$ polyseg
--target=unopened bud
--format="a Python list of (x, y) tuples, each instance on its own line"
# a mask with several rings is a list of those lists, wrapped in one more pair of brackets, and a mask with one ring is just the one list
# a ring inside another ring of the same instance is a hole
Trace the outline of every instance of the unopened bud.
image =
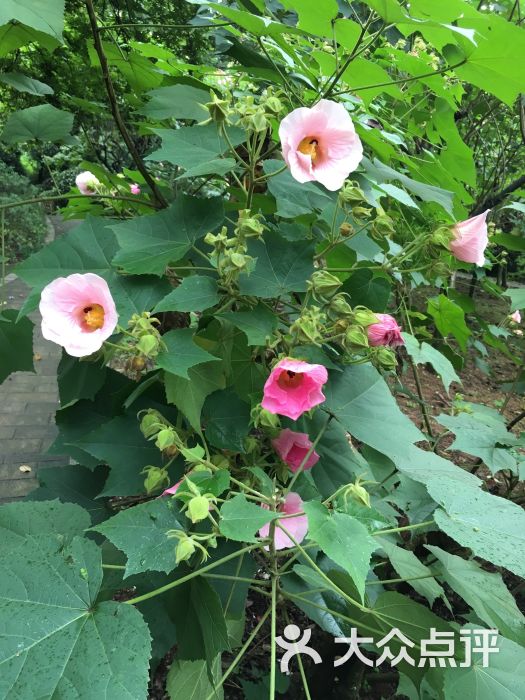
[(146, 334), (141, 336), (137, 344), (137, 348), (144, 356), (148, 357), (153, 355), (157, 353), (159, 345), (159, 338), (152, 334)]
[(345, 496), (353, 498), (357, 502), (362, 504), (369, 508), (371, 507), (370, 496), (366, 489), (360, 484), (356, 482), (355, 484), (350, 484), (345, 492)]
[(189, 537), (185, 537), (180, 539), (178, 544), (176, 548), (176, 564), (179, 564), (180, 562), (189, 560), (194, 553), (196, 549), (193, 540)]
[(278, 415), (270, 412), (262, 407), (259, 403), (251, 410), (251, 418), (253, 423), (256, 428), (260, 427), (272, 429), (280, 429), (280, 420)]
[(354, 206), (352, 209), (352, 214), (354, 218), (358, 220), (361, 219), (368, 218), (371, 214), (371, 209), (365, 207), (359, 206)]
[(451, 241), (454, 239), (454, 233), (451, 227), (445, 226), (441, 226), (432, 233), (431, 238), (432, 244), (439, 245), (449, 250)]
[(149, 494), (169, 485), (169, 477), (167, 470), (153, 466), (147, 466), (141, 472), (147, 475), (144, 481), (145, 491)]
[(194, 523), (201, 521), (207, 518), (209, 510), (209, 503), (208, 499), (204, 496), (196, 496), (189, 501), (188, 506), (188, 516), (191, 520), (193, 524)]
[(397, 364), (396, 356), (394, 351), (384, 346), (378, 346), (375, 350), (375, 355), (378, 362), (384, 369), (390, 370), (395, 368)]
[(329, 296), (333, 295), (342, 284), (342, 283), (336, 276), (325, 270), (317, 270), (312, 275), (308, 283), (308, 289), (320, 295), (324, 295)]
[(340, 191), (339, 196), (341, 202), (353, 205), (357, 203), (365, 200), (365, 196), (363, 191), (359, 186), (357, 182), (350, 182), (344, 186), (344, 188)]
[(357, 326), (353, 326), (346, 331), (345, 338), (345, 347), (368, 347), (369, 343), (367, 335), (364, 331), (362, 327), (355, 325)]
[(212, 92), (212, 100), (204, 105), (209, 111), (211, 120), (217, 123), (222, 123), (227, 121), (230, 110), (228, 101), (219, 98), (216, 93)]
[(350, 304), (348, 303), (344, 294), (338, 294), (330, 300), (329, 309), (331, 313), (337, 316), (346, 317), (353, 317), (353, 310)]
[(350, 236), (354, 231), (355, 230), (353, 226), (347, 222), (343, 222), (340, 226), (339, 228), (339, 232), (341, 236), (346, 237)]
[(175, 431), (171, 428), (164, 428), (158, 432), (157, 437), (155, 443), (159, 450), (163, 451), (175, 444), (176, 444), (176, 435)]
[(368, 309), (364, 307), (356, 307), (354, 310), (354, 319), (356, 323), (362, 326), (366, 326), (374, 324), (379, 322), (378, 318), (373, 312)]

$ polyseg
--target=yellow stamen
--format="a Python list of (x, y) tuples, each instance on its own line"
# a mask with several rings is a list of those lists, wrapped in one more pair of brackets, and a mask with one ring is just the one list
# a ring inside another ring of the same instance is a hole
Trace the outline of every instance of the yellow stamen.
[(84, 322), (90, 331), (94, 331), (103, 327), (104, 323), (104, 310), (102, 306), (98, 304), (92, 304), (83, 308), (83, 312)]
[(281, 373), (278, 379), (279, 386), (283, 389), (296, 388), (301, 384), (303, 378), (303, 374), (288, 370)]
[(309, 155), (313, 164), (315, 164), (319, 154), (318, 151), (319, 145), (317, 139), (311, 136), (309, 136), (302, 139), (298, 146), (298, 151), (306, 155)]

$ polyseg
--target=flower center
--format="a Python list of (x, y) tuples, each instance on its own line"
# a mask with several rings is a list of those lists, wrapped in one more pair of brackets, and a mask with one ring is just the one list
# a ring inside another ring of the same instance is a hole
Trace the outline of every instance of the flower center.
[(298, 146), (297, 150), (303, 154), (310, 156), (314, 165), (319, 155), (319, 145), (318, 141), (315, 137), (309, 136), (302, 139)]
[(104, 310), (102, 306), (98, 304), (92, 304), (83, 308), (82, 312), (83, 316), (83, 320), (88, 330), (93, 331), (97, 330), (103, 327), (104, 323)]
[(279, 386), (283, 389), (292, 389), (298, 387), (301, 383), (303, 379), (303, 374), (288, 370), (281, 373), (278, 379)]

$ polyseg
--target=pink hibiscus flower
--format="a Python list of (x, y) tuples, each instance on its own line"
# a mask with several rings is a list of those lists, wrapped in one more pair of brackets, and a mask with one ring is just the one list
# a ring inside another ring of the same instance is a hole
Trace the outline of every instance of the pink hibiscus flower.
[(76, 273), (65, 277), (57, 278), (43, 289), (39, 307), (42, 318), (42, 333), (44, 338), (64, 347), (67, 353), (76, 357), (87, 356), (100, 349), (104, 341), (112, 335), (117, 324), (118, 316), (107, 282), (99, 276), (91, 273), (81, 274)]
[(401, 335), (401, 329), (394, 317), (388, 314), (378, 314), (374, 314), (380, 322), (372, 324), (367, 327), (367, 334), (370, 345), (375, 346), (381, 346), (396, 347), (404, 345), (404, 341)]
[(311, 108), (302, 107), (294, 110), (281, 121), (279, 133), (284, 159), (293, 177), (299, 182), (318, 181), (329, 190), (334, 191), (342, 187), (347, 176), (357, 168), (363, 156), (363, 148), (350, 116), (343, 105), (324, 99)]
[[(295, 540), (300, 544), (305, 537), (308, 530), (308, 517), (304, 514), (282, 520), (282, 524)], [(303, 509), (303, 502), (299, 495), (293, 491), (287, 494), (284, 502), (280, 506), (278, 511), (289, 516), (295, 513), (301, 513)], [(280, 528), (276, 526), (274, 538), (275, 549), (278, 550), (294, 547), (295, 544), (288, 535), (283, 532)], [(261, 528), (258, 533), (261, 538), (268, 538), (270, 530), (270, 522)], [(264, 503), (262, 507), (269, 508)]]
[[(278, 437), (272, 441), (272, 445), (281, 459), (290, 467), (291, 471), (295, 473), (299, 468), (312, 445), (308, 435), (304, 433), (295, 432), (289, 429), (283, 429)], [(314, 449), (304, 466), (303, 470), (311, 469), (318, 461), (320, 457)]]
[(160, 495), (162, 496), (171, 495), (175, 495), (178, 489), (182, 483), (183, 479), (181, 479), (172, 486), (163, 491), (164, 492)]
[(96, 193), (96, 189), (100, 184), (100, 182), (94, 174), (89, 171), (85, 171), (80, 173), (76, 176), (75, 183), (81, 194), (88, 195)]
[(517, 310), (511, 314), (510, 317), (510, 318), (513, 322), (518, 324), (521, 323), (521, 315), (519, 310)]
[(283, 415), (295, 420), (306, 411), (326, 400), (322, 390), (322, 386), (326, 383), (328, 376), (326, 368), (319, 364), (310, 364), (300, 360), (285, 358), (274, 367), (264, 386), (264, 396), (261, 404), (263, 408), (274, 414)]
[(486, 219), (490, 209), (465, 221), (456, 223), (453, 228), (454, 238), (450, 244), (450, 251), (458, 260), (470, 263), (474, 263), (479, 266), (483, 266), (485, 262), (484, 252), (488, 244), (488, 235)]
[(133, 195), (138, 195), (141, 193), (141, 189), (139, 185), (136, 183), (134, 183), (130, 185), (130, 190)]

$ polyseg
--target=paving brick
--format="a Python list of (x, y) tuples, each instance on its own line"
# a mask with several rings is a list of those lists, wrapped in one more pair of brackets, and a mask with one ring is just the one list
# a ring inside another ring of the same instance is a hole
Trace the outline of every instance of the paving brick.
[(0, 440), (3, 440), (2, 441), (6, 439), (13, 438), (13, 437), (15, 433), (15, 427), (9, 426), (0, 426)]
[(23, 497), (33, 490), (38, 487), (38, 481), (34, 478), (32, 479), (16, 479), (0, 480), (0, 499), (9, 498)]

